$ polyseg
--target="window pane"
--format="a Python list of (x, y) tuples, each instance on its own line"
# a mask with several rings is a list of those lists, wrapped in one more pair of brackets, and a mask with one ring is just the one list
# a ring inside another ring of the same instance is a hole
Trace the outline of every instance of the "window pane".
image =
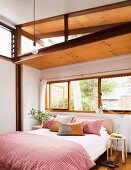
[(120, 77), (110, 78), (102, 79), (102, 103), (103, 109), (112, 110), (131, 110), (131, 76), (127, 76), (129, 77)]
[(66, 82), (62, 83), (55, 83), (51, 84), (51, 108), (66, 109), (68, 109), (68, 83)]
[(1, 26), (0, 27), (0, 55), (1, 55), (11, 58), (11, 32), (5, 28)]
[(98, 80), (96, 79), (89, 79), (91, 80), (86, 80), (72, 81), (71, 84), (71, 109), (74, 110), (92, 111), (93, 111), (97, 109), (98, 101)]

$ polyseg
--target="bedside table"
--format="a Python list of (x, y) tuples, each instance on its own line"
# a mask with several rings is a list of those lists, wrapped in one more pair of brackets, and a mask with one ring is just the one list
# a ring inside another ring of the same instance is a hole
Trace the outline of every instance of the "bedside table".
[(32, 130), (36, 130), (42, 128), (42, 125), (34, 125), (32, 128)]
[(122, 157), (122, 163), (125, 163), (126, 161), (127, 155), (126, 142), (126, 138), (124, 136), (120, 138), (110, 137), (112, 136), (110, 136), (107, 143), (107, 160), (109, 160), (109, 147), (110, 149), (110, 155), (112, 155), (112, 149), (113, 143), (112, 145), (113, 141), (114, 140), (122, 142), (121, 143)]

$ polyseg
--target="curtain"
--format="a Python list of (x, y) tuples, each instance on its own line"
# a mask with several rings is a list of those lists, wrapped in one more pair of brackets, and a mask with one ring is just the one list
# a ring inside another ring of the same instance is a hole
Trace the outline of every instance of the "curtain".
[(41, 80), (40, 83), (40, 110), (44, 112), (45, 110), (45, 99), (46, 95), (45, 97), (46, 93), (46, 90), (47, 80)]

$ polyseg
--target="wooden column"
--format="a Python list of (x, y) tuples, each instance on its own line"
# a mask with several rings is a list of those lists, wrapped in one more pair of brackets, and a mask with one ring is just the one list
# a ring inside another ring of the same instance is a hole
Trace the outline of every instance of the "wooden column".
[[(17, 65), (16, 63), (16, 129), (17, 131), (21, 131), (22, 130), (21, 115), (21, 65)], [(21, 52), (21, 30), (19, 26), (17, 26), (16, 29), (16, 46), (15, 57), (15, 61), (18, 61), (19, 60), (18, 56)]]
[(98, 108), (102, 105), (101, 98), (102, 95), (101, 90), (101, 78), (98, 78)]
[(64, 17), (64, 31), (65, 41), (68, 41), (68, 14), (65, 14)]
[(68, 84), (68, 110), (71, 110), (71, 81), (69, 81)]
[(51, 88), (51, 84), (49, 84), (49, 109), (53, 108), (52, 107), (52, 99)]

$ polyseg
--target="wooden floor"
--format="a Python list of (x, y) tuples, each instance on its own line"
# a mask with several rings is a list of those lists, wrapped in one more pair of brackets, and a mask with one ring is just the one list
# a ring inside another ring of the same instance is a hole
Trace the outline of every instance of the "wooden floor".
[(100, 165), (101, 162), (106, 160), (106, 154), (105, 154), (96, 161), (96, 166), (91, 170), (112, 170), (110, 169), (119, 170), (131, 170), (131, 154), (128, 154), (128, 156), (125, 164), (122, 163), (121, 156), (121, 152), (113, 151), (113, 155), (111, 157), (110, 155), (110, 160), (111, 160), (116, 163), (119, 164), (119, 167), (115, 168), (111, 168), (105, 167)]

